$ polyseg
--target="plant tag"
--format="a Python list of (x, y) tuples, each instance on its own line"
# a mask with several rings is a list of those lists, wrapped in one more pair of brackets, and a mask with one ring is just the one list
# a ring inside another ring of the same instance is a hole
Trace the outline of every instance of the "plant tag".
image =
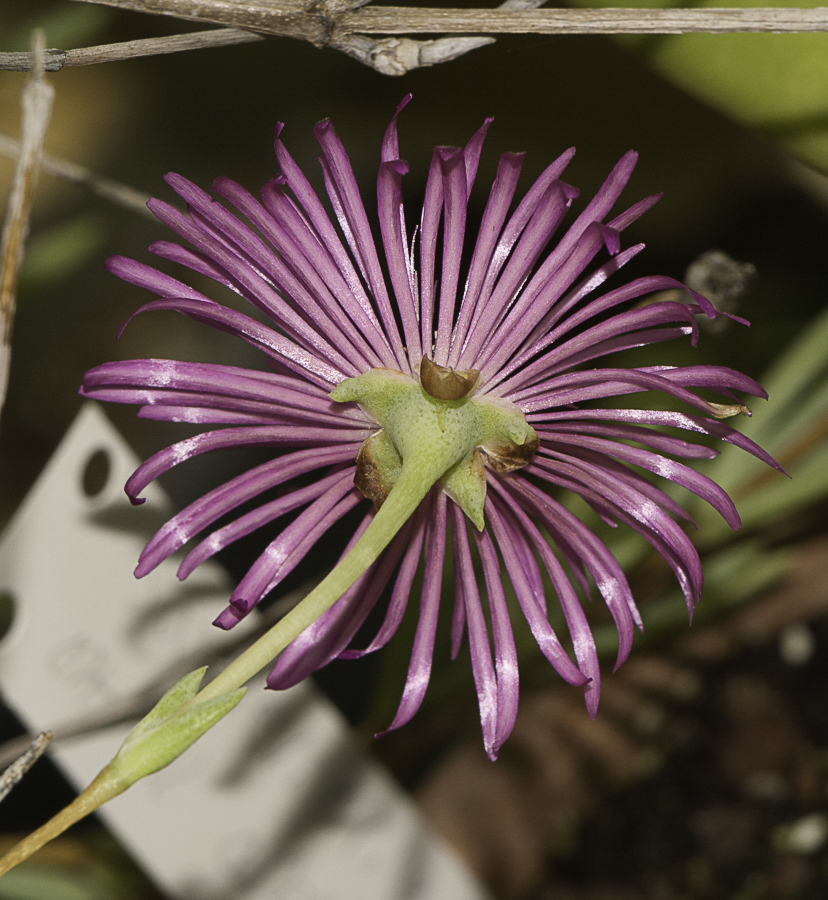
[[(359, 750), (339, 712), (308, 682), (284, 692), (265, 692), (262, 681), (252, 684), (241, 704), (169, 767), (147, 778), (102, 808), (101, 815), (136, 859), (170, 897), (206, 900), (433, 900), (483, 900), (485, 892), (422, 821), (412, 803), (380, 768)], [(170, 504), (156, 484), (149, 487), (143, 507), (131, 507), (121, 487), (139, 462), (96, 405), (86, 404), (0, 541), (0, 587), (15, 599), (15, 619), (0, 647), (0, 686), (6, 701), (34, 733), (77, 722), (136, 694), (168, 671), (170, 683), (203, 663), (228, 636), (209, 624), (232, 590), (222, 568), (204, 564), (183, 584), (175, 578), (176, 561), (170, 560), (139, 582), (131, 575), (144, 542), (170, 514)], [(84, 736), (56, 741), (49, 752), (79, 791), (112, 759), (135, 720)]]

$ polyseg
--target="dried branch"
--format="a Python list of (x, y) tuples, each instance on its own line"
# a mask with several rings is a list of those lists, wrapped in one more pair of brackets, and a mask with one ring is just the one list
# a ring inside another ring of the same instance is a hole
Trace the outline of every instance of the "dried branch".
[(21, 148), (8, 202), (7, 212), (0, 241), (0, 412), (3, 406), (7, 392), (11, 350), (11, 335), (15, 309), (17, 284), (29, 227), (31, 205), (42, 153), (43, 143), (51, 114), (54, 90), (43, 78), (45, 34), (39, 29), (34, 32), (32, 54), (34, 61), (33, 73), (22, 92), (23, 115)]
[(4, 800), (8, 794), (22, 779), (48, 747), (52, 739), (52, 732), (41, 732), (30, 744), (26, 750), (0, 775), (0, 801)]
[[(117, 205), (155, 220), (153, 215), (146, 206), (150, 195), (95, 173), (77, 164), (43, 153), (40, 162), (41, 170), (63, 180), (82, 185), (99, 196)], [(21, 142), (0, 132), (0, 155), (17, 160), (21, 152)]]
[(264, 0), (83, 0), (115, 7), (197, 21), (245, 28), (264, 34), (299, 37), (321, 46), (327, 45), (348, 34), (366, 34), (463, 33), (467, 34), (522, 33), (614, 33), (757, 32), (828, 31), (828, 8), (620, 9), (516, 9), (508, 7), (495, 9), (451, 9), (370, 7), (354, 10), (352, 4), (331, 0), (303, 2), (299, 0), (279, 0), (278, 4)]
[[(273, 2), (242, 0), (79, 0), (142, 12), (230, 27), (213, 30), (69, 50), (46, 50), (45, 71), (56, 71), (66, 66), (86, 65), (182, 51), (259, 41), (268, 36), (292, 37), (339, 50), (387, 75), (400, 75), (412, 69), (448, 61), (495, 40), (489, 37), (448, 37), (422, 41), (404, 37), (371, 38), (371, 34), (399, 35), (432, 33), (477, 35), (530, 33), (543, 34), (652, 34), (752, 32), (828, 32), (828, 8), (620, 9), (537, 9), (544, 0), (508, 0), (496, 9), (447, 9), (372, 7), (360, 9), (365, 0), (349, 3), (338, 0), (280, 0)], [(0, 69), (28, 71), (33, 67), (31, 53), (0, 53)]]
[[(57, 71), (65, 67), (83, 66), (142, 57), (167, 54), (189, 50), (226, 46), (265, 40), (264, 36), (237, 28), (225, 28), (158, 38), (141, 39), (70, 50), (46, 49), (45, 71)], [(31, 54), (23, 52), (10, 53), (0, 53), (0, 69), (19, 71), (29, 71), (31, 67)]]

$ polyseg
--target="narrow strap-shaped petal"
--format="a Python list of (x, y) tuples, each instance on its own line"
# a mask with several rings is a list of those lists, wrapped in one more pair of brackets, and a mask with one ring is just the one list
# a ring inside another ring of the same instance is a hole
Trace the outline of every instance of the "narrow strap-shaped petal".
[[(451, 504), (449, 508), (453, 517), (452, 522), (452, 547), (454, 575), (454, 599), (452, 614), (450, 638), (451, 642), (450, 651), (451, 660), (456, 660), (459, 654), (466, 625), (466, 581), (459, 561), (464, 547), (468, 550), (468, 541), (465, 523), (463, 521), (464, 515), (456, 504)], [(461, 522), (464, 528), (461, 533), (460, 526)]]
[(470, 266), (457, 324), (454, 331), (448, 365), (457, 366), (459, 357), (475, 314), (484, 279), (488, 270), (496, 244), (516, 189), (525, 154), (505, 153), (500, 158), (497, 173), (485, 208)]
[(499, 559), (488, 530), (481, 532), (475, 530), (474, 534), (483, 569), (491, 619), (497, 683), (497, 711), (495, 740), (489, 755), (494, 757), (513, 729), (518, 710), (519, 692), (519, 678), (517, 653), (501, 577)]
[[(382, 334), (380, 325), (367, 294), (353, 263), (341, 241), (321, 202), (303, 173), (289, 154), (280, 138), (282, 127), (281, 123), (277, 126), (274, 147), (276, 157), (286, 182), (326, 249), (331, 255), (347, 283), (355, 300), (365, 316), (372, 320), (377, 331)], [(391, 348), (384, 333), (383, 338), (390, 353)]]
[(572, 685), (582, 686), (588, 678), (571, 662), (546, 616), (546, 600), (542, 589), (532, 583), (532, 579), (528, 575), (525, 560), (529, 556), (534, 562), (534, 556), (525, 532), (499, 495), (495, 495), (487, 506), (487, 514), (522, 611), (541, 651), (562, 678)]
[(718, 451), (701, 444), (692, 443), (682, 438), (675, 437), (649, 428), (625, 424), (608, 424), (580, 421), (567, 421), (559, 418), (551, 427), (535, 429), (541, 439), (566, 435), (565, 441), (570, 434), (585, 435), (592, 435), (615, 441), (634, 441), (662, 453), (667, 453), (677, 456), (695, 459), (712, 459), (719, 455)]
[[(410, 531), (410, 523), (406, 523), (391, 543), (382, 558), (371, 565), (341, 597), (284, 650), (268, 679), (268, 687), (280, 689), (290, 687), (342, 654), (373, 608), (390, 579), (405, 550)], [(372, 512), (362, 523), (366, 528), (372, 517)], [(364, 529), (360, 528), (354, 537), (358, 538)], [(348, 549), (356, 542), (351, 540)]]
[(554, 305), (542, 322), (538, 325), (530, 338), (539, 341), (562, 319), (576, 306), (591, 293), (597, 289), (613, 275), (645, 249), (645, 244), (639, 243), (621, 251), (592, 272), (588, 276), (578, 283)]
[(205, 405), (196, 405), (190, 406), (174, 404), (165, 405), (162, 401), (141, 407), (136, 414), (138, 418), (156, 421), (165, 421), (201, 425), (233, 425), (237, 426), (248, 425), (269, 425), (281, 422), (288, 424), (298, 424), (301, 417), (280, 417), (228, 409), (219, 409), (209, 408)]
[(373, 430), (351, 431), (323, 428), (309, 428), (305, 426), (256, 426), (221, 429), (202, 433), (174, 444), (156, 453), (139, 466), (125, 485), (125, 491), (134, 505), (145, 502), (138, 496), (149, 483), (175, 466), (198, 455), (215, 450), (252, 446), (305, 446), (361, 443), (370, 436)]
[(476, 176), (483, 145), (486, 136), (490, 127), (494, 120), (492, 116), (484, 120), (481, 126), (467, 143), (463, 149), (467, 192), (467, 200), (470, 195)]
[[(329, 529), (364, 500), (360, 493), (355, 489), (348, 493), (323, 516), (313, 518), (310, 526), (296, 542), (276, 572), (271, 586), (274, 587), (292, 571)], [(246, 608), (229, 605), (216, 619), (212, 624), (227, 631), (244, 619), (255, 606), (255, 602)], [(263, 597), (270, 588), (270, 586), (261, 593)]]
[(425, 196), (421, 214), (420, 231), (420, 310), (422, 347), (425, 354), (431, 357), (433, 352), (434, 337), (433, 330), (435, 303), (436, 254), (439, 226), (443, 208), (443, 178), (439, 148), (434, 148), (426, 184)]
[[(149, 245), (148, 250), (155, 255), (167, 260), (183, 266), (199, 274), (207, 277), (226, 287), (240, 296), (245, 296), (238, 286), (222, 267), (218, 265), (202, 253), (190, 249), (170, 241), (158, 240)], [(180, 293), (174, 296), (182, 296)]]
[(322, 356), (311, 352), (250, 317), (215, 303), (188, 299), (166, 298), (145, 303), (130, 318), (127, 323), (135, 316), (147, 311), (168, 310), (176, 311), (190, 318), (239, 337), (278, 360), (293, 371), (301, 374), (319, 386), (330, 389), (346, 377), (345, 373)]
[(524, 380), (524, 384), (531, 384), (532, 380), (547, 378), (596, 358), (606, 355), (628, 335), (638, 341), (639, 337), (646, 338), (647, 331), (665, 325), (684, 322), (691, 329), (691, 341), (695, 337), (697, 325), (691, 308), (682, 303), (669, 301), (619, 313), (605, 321), (587, 328), (580, 333), (550, 350), (536, 364), (525, 367), (532, 372)]
[[(480, 352), (477, 363), (487, 380), (500, 370), (512, 356), (531, 345), (531, 333), (547, 312), (581, 274), (601, 248), (606, 245), (610, 251), (617, 250), (618, 234), (599, 223), (591, 223), (577, 241), (570, 252), (555, 269), (550, 271), (543, 277), (539, 273), (532, 278), (523, 291), (514, 308), (521, 307), (522, 313), (513, 315), (511, 311), (501, 317), (492, 332), (492, 340)], [(507, 320), (513, 322), (508, 347), (500, 345), (498, 336), (507, 334), (499, 330)]]
[[(480, 290), (475, 320), (480, 316), (488, 304), (492, 291), (502, 269), (523, 232), (536, 212), (538, 206), (546, 195), (551, 184), (558, 179), (575, 153), (574, 148), (570, 148), (544, 170), (520, 202), (500, 234), (491, 256), (483, 285)], [(471, 346), (471, 332), (476, 329), (473, 320), (457, 365), (462, 368), (470, 367), (475, 363), (478, 350), (483, 338), (476, 340)], [(566, 185), (561, 185), (569, 201), (578, 196), (578, 190)]]
[(269, 460), (238, 475), (194, 501), (166, 522), (147, 544), (140, 555), (137, 573), (140, 578), (174, 553), (201, 531), (229, 512), (266, 491), (295, 478), (317, 469), (352, 461), (354, 457), (354, 445), (307, 449)]
[[(496, 383), (513, 372), (519, 372), (517, 378), (510, 378), (499, 388), (499, 392), (513, 392), (546, 370), (546, 361), (553, 360), (557, 362), (560, 348), (556, 348), (529, 365), (531, 359), (559, 340), (565, 334), (577, 328), (591, 318), (602, 315), (609, 309), (658, 290), (683, 289), (681, 283), (666, 277), (648, 277), (633, 281), (591, 302), (553, 328), (551, 319), (547, 324), (552, 328), (520, 352), (513, 360), (502, 367), (492, 383)], [(646, 308), (650, 310), (662, 306), (665, 300)], [(648, 324), (653, 325), (658, 323), (654, 320)], [(687, 304), (678, 304), (691, 309)]]
[(397, 129), (396, 125), (399, 115), (412, 99), (413, 95), (409, 92), (403, 98), (397, 107), (384, 133), (381, 145), (381, 162), (383, 163), (400, 159), (399, 150)]
[(726, 367), (710, 365), (641, 367), (637, 370), (647, 373), (653, 373), (665, 378), (676, 384), (684, 386), (709, 388), (723, 394), (728, 394), (733, 390), (744, 392), (764, 399), (768, 398), (767, 391), (753, 379), (743, 373)]
[(199, 363), (162, 359), (141, 359), (108, 362), (87, 371), (84, 376), (83, 387), (89, 396), (97, 389), (141, 388), (199, 393), (236, 399), (259, 400), (290, 409), (305, 410), (323, 417), (333, 415), (341, 422), (351, 422), (357, 425), (370, 424), (365, 414), (355, 405), (338, 404), (331, 400), (327, 392), (299, 377), (252, 369), (209, 363)]
[(249, 612), (278, 582), (285, 575), (284, 565), (300, 542), (313, 529), (315, 524), (333, 509), (346, 495), (356, 492), (352, 479), (348, 480), (347, 473), (343, 473), (339, 480), (316, 499), (288, 526), (273, 540), (245, 574), (231, 595), (230, 604), (243, 613)]
[(402, 161), (396, 160), (382, 163), (379, 168), (377, 189), (380, 226), (388, 269), (403, 327), (409, 362), (412, 370), (420, 363), (423, 355), (420, 340), (419, 325), (412, 283), (406, 238), (401, 185), (402, 175), (408, 172), (408, 165)]
[(282, 240), (294, 248), (291, 255), (295, 265), (305, 267), (311, 266), (319, 275), (337, 302), (346, 319), (351, 321), (356, 332), (363, 336), (384, 367), (395, 367), (396, 360), (365, 295), (356, 296), (352, 286), (336, 260), (334, 252), (302, 214), (286, 192), (282, 177), (268, 182), (261, 189), (262, 203), (275, 222)]
[(584, 687), (584, 694), (587, 710), (592, 719), (596, 715), (600, 694), (600, 671), (594, 639), (588, 622), (573, 587), (561, 565), (548, 543), (525, 511), (521, 494), (511, 489), (517, 485), (517, 479), (503, 479), (487, 471), (487, 482), (499, 496), (504, 505), (515, 518), (535, 547), (548, 573), (565, 617), (580, 671), (589, 681)]
[[(159, 201), (150, 200), (151, 209), (163, 222), (218, 264), (231, 276), (244, 296), (289, 333), (308, 350), (336, 365), (341, 371), (351, 374), (358, 373), (353, 364), (332, 347), (329, 341), (300, 315), (277, 293), (259, 270), (252, 257), (237, 247), (228, 248), (229, 236), (222, 241), (173, 207)], [(232, 227), (218, 212), (219, 208), (239, 226), (239, 222), (207, 194), (200, 208), (203, 209), (209, 200), (213, 216), (222, 219), (222, 227)], [(191, 192), (193, 201), (198, 196)]]
[(452, 503), (452, 531), (456, 568), (464, 583), (463, 596), (465, 604), (465, 618), (468, 627), (469, 645), (473, 676), (477, 692), (484, 746), (490, 759), (495, 759), (497, 754), (498, 686), (492, 659), (488, 632), (472, 560), (464, 514), (457, 505)]
[(536, 457), (528, 471), (535, 472), (543, 469), (568, 476), (586, 485), (610, 503), (621, 510), (629, 517), (638, 521), (662, 540), (673, 552), (686, 572), (696, 596), (700, 596), (703, 580), (702, 568), (697, 552), (685, 532), (656, 504), (647, 502), (646, 496), (617, 476), (607, 474), (602, 467), (550, 450), (551, 459)]
[(543, 384), (543, 394), (526, 400), (521, 399), (514, 401), (526, 413), (536, 414), (532, 421), (549, 421), (544, 417), (549, 414), (541, 411), (589, 399), (595, 399), (648, 390), (660, 391), (682, 401), (706, 414), (715, 416), (718, 411), (716, 406), (687, 390), (675, 384), (667, 377), (632, 369), (615, 369), (606, 368), (580, 372), (568, 373), (556, 376)]
[(637, 202), (606, 224), (619, 231), (623, 230), (639, 218), (645, 213), (659, 202), (663, 198), (663, 193), (656, 193)]
[(407, 367), (401, 339), (387, 292), (367, 216), (348, 156), (330, 121), (326, 120), (314, 127), (314, 133), (322, 149), (330, 180), (329, 184), (341, 205), (342, 213), (350, 229), (355, 249), (363, 265), (367, 281), (376, 302), (390, 343), (402, 371), (406, 371)]
[(105, 267), (110, 273), (127, 282), (146, 289), (161, 297), (184, 298), (215, 304), (213, 300), (189, 286), (167, 275), (148, 265), (120, 255), (113, 255), (106, 260)]
[(261, 424), (274, 424), (281, 422), (288, 424), (298, 424), (304, 421), (316, 425), (327, 425), (333, 427), (359, 427), (355, 420), (287, 404), (283, 408), (268, 401), (231, 397), (225, 395), (185, 391), (177, 389), (127, 388), (111, 388), (82, 389), (82, 395), (96, 400), (134, 404), (147, 404), (137, 413), (140, 417), (154, 419), (166, 419), (175, 415), (195, 417), (181, 420), (197, 421), (199, 415), (204, 415), (207, 422), (212, 415), (218, 420), (223, 416), (228, 419), (236, 415), (247, 421), (257, 420)]
[(420, 707), (426, 691), (430, 677), (440, 600), (442, 576), (446, 546), (447, 510), (447, 496), (438, 490), (426, 536), (426, 561), (421, 598), (420, 614), (407, 677), (400, 705), (393, 721), (386, 731), (394, 730), (409, 721)]
[[(574, 470), (557, 464), (549, 468), (537, 466), (532, 472), (550, 483), (579, 495), (606, 521), (612, 523), (619, 522), (626, 525), (643, 537), (670, 566), (684, 595), (690, 619), (695, 605), (699, 598), (702, 584), (699, 576), (700, 568), (694, 564), (694, 549), (677, 550), (674, 544), (667, 540), (662, 533), (642, 520), (641, 516), (635, 516), (601, 491), (587, 485)], [(615, 474), (616, 482), (630, 484), (631, 478)]]
[(463, 151), (458, 148), (439, 148), (443, 187), (444, 215), (442, 265), (437, 334), (433, 360), (441, 365), (446, 365), (455, 316), (455, 311), (465, 229), (468, 192)]
[(408, 545), (401, 563), (385, 618), (376, 636), (365, 649), (347, 649), (338, 655), (343, 659), (355, 659), (376, 651), (386, 645), (396, 632), (403, 618), (421, 557), (424, 540), (429, 500), (420, 506), (414, 517), (414, 524), (411, 532), (408, 536)]
[[(511, 254), (495, 284), (491, 283), (491, 277), (487, 276), (461, 358), (463, 366), (470, 365), (472, 360), (475, 367), (479, 367), (481, 359), (485, 359), (486, 348), (499, 325), (507, 317), (516, 297), (558, 226), (563, 220), (572, 198), (572, 192), (560, 182), (554, 181), (547, 189), (538, 202)], [(496, 259), (490, 265), (490, 272)]]
[(528, 501), (547, 527), (562, 535), (581, 557), (595, 579), (596, 584), (614, 619), (619, 637), (619, 649), (616, 668), (628, 657), (632, 644), (634, 625), (641, 627), (641, 619), (625, 577), (617, 561), (597, 536), (572, 513), (555, 500), (523, 478), (514, 478), (508, 482), (509, 490)]
[(304, 487), (293, 490), (247, 513), (213, 532), (189, 552), (179, 567), (177, 575), (181, 579), (186, 578), (198, 566), (234, 542), (282, 516), (314, 500), (331, 488), (344, 483), (353, 483), (355, 467), (351, 466), (342, 471), (338, 470)]
[[(680, 504), (641, 474), (614, 458), (562, 440), (558, 441), (547, 436), (542, 439), (540, 453), (550, 449), (570, 457), (598, 466), (609, 475), (619, 479), (633, 487), (673, 517), (696, 524)], [(608, 524), (617, 524), (611, 516)]]
[(651, 410), (617, 408), (618, 409), (567, 409), (527, 417), (530, 423), (542, 421), (554, 423), (561, 419), (577, 421), (584, 420), (607, 421), (645, 425), (674, 427), (716, 437), (742, 449), (779, 471), (783, 471), (781, 467), (771, 456), (754, 442), (732, 427), (715, 420), (679, 412)]
[(566, 261), (584, 232), (592, 225), (600, 223), (612, 207), (627, 183), (637, 160), (637, 154), (629, 151), (616, 165), (597, 193), (542, 264), (521, 296), (500, 323), (496, 331), (490, 335), (490, 346), (497, 345), (500, 358), (509, 358), (538, 320), (529, 317), (529, 329), (521, 326), (537, 294), (538, 286), (546, 284), (552, 276)]
[[(359, 367), (364, 368), (381, 364), (376, 351), (365, 339), (328, 287), (318, 268), (329, 261), (331, 271), (336, 269), (322, 248), (318, 247), (316, 253), (309, 251), (310, 259), (304, 252), (311, 238), (308, 228), (297, 221), (295, 230), (289, 231), (282, 227), (272, 214), (248, 192), (231, 179), (222, 177), (214, 180), (213, 189), (217, 194), (230, 202), (252, 222), (277, 251), (276, 259), (283, 263), (284, 271), (280, 272), (278, 284), (294, 302), (303, 301), (301, 305), (306, 314), (317, 324), (324, 327), (325, 334), (345, 354), (355, 354)], [(349, 311), (359, 311), (358, 305), (350, 302)], [(299, 242), (304, 235), (305, 247)]]
[[(648, 451), (611, 441), (585, 435), (568, 434), (558, 439), (569, 444), (585, 447), (639, 466), (684, 487), (702, 498), (720, 513), (729, 526), (736, 531), (740, 525), (740, 518), (733, 502), (724, 490), (713, 480), (685, 465)], [(545, 437), (551, 436), (546, 432)]]

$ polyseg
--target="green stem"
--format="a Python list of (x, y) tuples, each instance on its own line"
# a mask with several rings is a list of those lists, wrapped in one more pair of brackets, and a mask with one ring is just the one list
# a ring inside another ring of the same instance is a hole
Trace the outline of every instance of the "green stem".
[(110, 763), (78, 797), (45, 824), (18, 843), (0, 859), (0, 877), (35, 853), (74, 824), (97, 809), (101, 805), (126, 790), (130, 785), (114, 773)]
[(373, 563), (416, 509), (433, 485), (457, 460), (457, 450), (434, 456), (428, 452), (405, 459), (399, 477), (385, 501), (364, 533), (345, 557), (320, 584), (263, 636), (232, 662), (190, 702), (195, 703), (238, 689), (272, 661), (303, 631), (319, 618)]

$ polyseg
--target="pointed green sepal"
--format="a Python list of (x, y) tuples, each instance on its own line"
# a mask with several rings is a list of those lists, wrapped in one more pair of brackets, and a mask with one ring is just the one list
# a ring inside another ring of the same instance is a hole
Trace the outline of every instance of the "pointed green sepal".
[(121, 749), (123, 749), (134, 743), (168, 719), (194, 698), (207, 670), (205, 666), (186, 675), (169, 688), (148, 714), (135, 726), (126, 739)]
[(484, 512), (487, 485), (484, 467), (480, 451), (476, 449), (472, 453), (456, 464), (441, 478), (439, 483), (443, 490), (454, 502), (458, 504), (479, 531), (483, 531), (485, 525)]

